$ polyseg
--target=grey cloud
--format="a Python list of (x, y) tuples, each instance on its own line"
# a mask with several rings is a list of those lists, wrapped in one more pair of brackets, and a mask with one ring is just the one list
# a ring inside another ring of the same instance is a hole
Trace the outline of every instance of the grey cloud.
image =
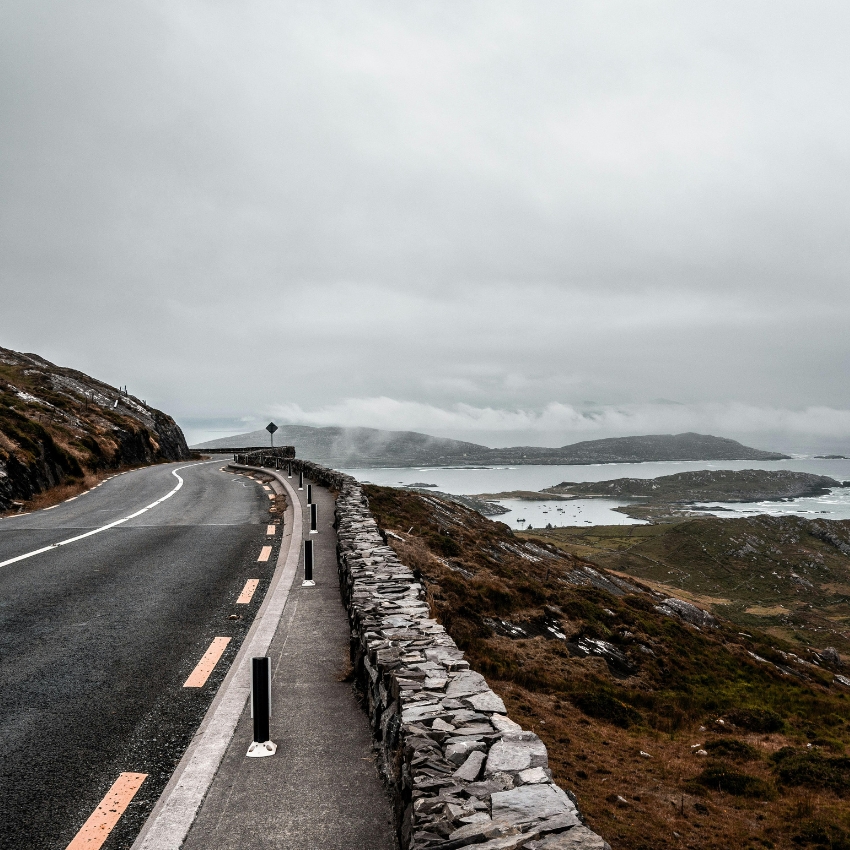
[[(254, 417), (290, 404), (303, 411), (355, 409), (361, 417), (387, 415), (355, 401), (382, 397), (449, 410), (455, 405), (544, 411), (549, 403), (639, 405), (664, 396), (704, 411), (706, 404), (749, 404), (761, 409), (850, 408), (846, 344), (850, 121), (845, 105), (850, 73), (846, 44), (850, 10), (841, 3), (498, 3), (180, 3), (7, 4), (0, 13), (0, 264), (2, 341), (137, 389), (179, 417)], [(343, 424), (386, 425), (378, 418)]]

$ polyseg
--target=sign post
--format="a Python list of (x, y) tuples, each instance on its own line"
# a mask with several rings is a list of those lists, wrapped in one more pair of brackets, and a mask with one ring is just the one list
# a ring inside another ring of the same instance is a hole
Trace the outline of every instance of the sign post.
[(274, 445), (274, 441), (273, 434), (278, 430), (278, 426), (274, 422), (270, 422), (266, 427), (266, 430), (270, 433), (271, 446), (273, 449)]

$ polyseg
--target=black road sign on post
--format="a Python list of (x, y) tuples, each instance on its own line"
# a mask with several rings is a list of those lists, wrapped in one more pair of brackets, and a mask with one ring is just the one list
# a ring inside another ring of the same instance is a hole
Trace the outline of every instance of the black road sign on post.
[(273, 435), (278, 429), (278, 426), (274, 422), (270, 422), (266, 427), (266, 430), (269, 432), (271, 441), (271, 447), (274, 448)]

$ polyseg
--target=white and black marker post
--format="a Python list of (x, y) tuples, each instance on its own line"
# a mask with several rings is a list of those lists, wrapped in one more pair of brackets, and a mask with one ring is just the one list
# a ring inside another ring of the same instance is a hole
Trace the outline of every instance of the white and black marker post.
[(288, 465), (288, 478), (291, 479), (292, 477), (292, 465), (291, 460)]
[(312, 495), (312, 484), (308, 484), (307, 487), (307, 502), (308, 506), (313, 504)]
[(298, 489), (303, 491), (303, 470), (299, 472), (299, 485)]
[(316, 585), (313, 579), (313, 540), (304, 540), (304, 579), (302, 582), (302, 587), (311, 587)]
[(270, 659), (266, 657), (253, 657), (252, 661), (251, 700), (251, 715), (253, 719), (253, 740), (246, 755), (253, 758), (272, 756), (276, 751), (276, 744), (270, 740), (271, 692), (271, 678)]
[(317, 503), (310, 503), (310, 534), (318, 534), (317, 525)]

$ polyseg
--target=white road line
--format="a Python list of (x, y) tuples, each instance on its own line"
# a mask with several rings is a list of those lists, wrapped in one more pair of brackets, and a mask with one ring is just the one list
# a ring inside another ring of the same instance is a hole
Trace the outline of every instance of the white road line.
[(178, 479), (178, 484), (164, 496), (132, 514), (84, 533), (59, 542), (9, 559), (0, 563), (0, 568), (4, 567), (25, 559), (53, 550), (57, 548), (83, 539), (113, 528), (139, 516), (152, 509), (171, 497), (182, 488), (184, 482), (182, 477), (178, 475), (178, 471), (197, 465), (202, 465), (209, 462), (203, 462), (196, 464), (192, 464), (172, 470), (172, 474)]
[(292, 524), (285, 531), (274, 575), (260, 609), (198, 731), (130, 850), (174, 850), (182, 845), (217, 771), (250, 695), (250, 658), (266, 655), (281, 619), (296, 572), (300, 554), (300, 537), (295, 538), (290, 529), (300, 529), (302, 521), (301, 504), (290, 484), (281, 478), (281, 482), (288, 493)]

